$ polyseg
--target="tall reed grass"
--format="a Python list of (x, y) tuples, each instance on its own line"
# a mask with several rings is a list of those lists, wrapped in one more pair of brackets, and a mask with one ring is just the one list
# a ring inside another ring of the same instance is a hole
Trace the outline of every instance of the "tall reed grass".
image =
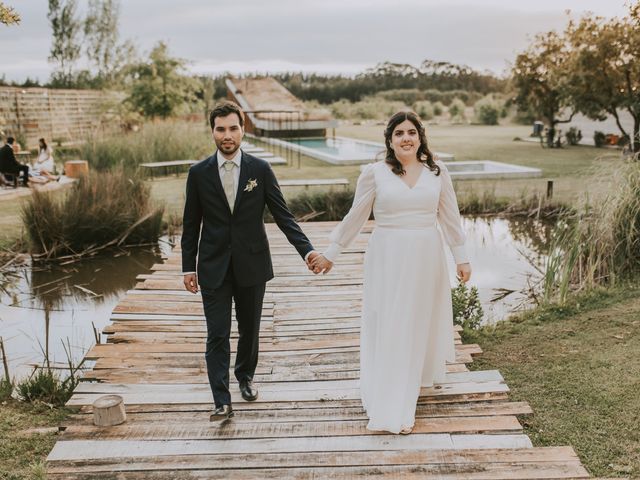
[[(477, 215), (496, 214), (520, 217), (529, 217), (556, 218), (572, 210), (565, 205), (548, 200), (544, 196), (537, 193), (529, 194), (522, 192), (519, 198), (515, 199), (498, 197), (493, 190), (486, 190), (481, 193), (472, 190), (468, 190), (458, 196), (459, 209), (462, 214), (469, 215)], [(350, 190), (336, 191), (324, 191), (309, 193), (305, 192), (286, 201), (292, 213), (299, 219), (306, 221), (340, 221), (348, 212), (353, 202), (354, 191)], [(271, 223), (272, 219), (267, 210), (265, 214), (265, 220)]]
[(484, 190), (480, 193), (471, 189), (458, 193), (458, 201), (460, 212), (467, 215), (478, 215), (495, 214), (550, 218), (557, 217), (570, 211), (570, 207), (547, 198), (543, 195), (539, 193), (528, 193), (523, 190), (518, 198), (497, 197), (495, 190)]
[[(309, 193), (305, 192), (292, 198), (287, 201), (287, 205), (294, 216), (300, 221), (330, 221), (341, 220), (348, 212), (353, 202), (354, 196), (354, 190), (343, 190), (341, 191), (326, 191)], [(265, 210), (264, 220), (270, 223), (274, 221), (269, 211)]]
[(95, 173), (83, 177), (62, 197), (53, 194), (34, 191), (30, 201), (22, 207), (22, 219), (30, 240), (30, 247), (35, 259), (48, 259), (63, 256), (94, 252), (104, 247), (114, 245), (127, 245), (156, 242), (161, 233), (164, 206), (152, 206), (150, 189), (139, 176), (126, 174), (121, 168), (113, 172)]
[(215, 146), (211, 138), (210, 129), (202, 123), (192, 123), (181, 121), (159, 121), (144, 124), (139, 131), (117, 135), (95, 134), (87, 138), (81, 148), (81, 156), (88, 161), (91, 169), (101, 171), (108, 170), (120, 166), (129, 171), (136, 169), (142, 163), (156, 162), (189, 159), (199, 160), (213, 152)]
[(615, 166), (611, 172), (601, 170), (598, 175), (608, 183), (607, 192), (602, 199), (594, 203), (588, 203), (577, 213), (567, 217), (558, 226), (554, 233), (551, 248), (545, 271), (543, 297), (545, 301), (557, 301), (564, 304), (572, 291), (589, 289), (600, 286), (612, 286), (621, 281), (635, 279), (640, 271), (640, 163), (632, 161)]

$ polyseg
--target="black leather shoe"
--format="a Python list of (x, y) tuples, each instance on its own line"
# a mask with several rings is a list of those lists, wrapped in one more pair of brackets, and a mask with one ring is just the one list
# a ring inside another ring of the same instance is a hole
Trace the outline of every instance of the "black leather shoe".
[(222, 405), (221, 407), (217, 407), (214, 411), (210, 416), (210, 422), (215, 422), (228, 420), (234, 416), (234, 413), (231, 405)]
[(241, 392), (242, 398), (247, 401), (255, 401), (258, 397), (258, 390), (253, 385), (252, 380), (244, 380), (239, 383), (239, 387)]

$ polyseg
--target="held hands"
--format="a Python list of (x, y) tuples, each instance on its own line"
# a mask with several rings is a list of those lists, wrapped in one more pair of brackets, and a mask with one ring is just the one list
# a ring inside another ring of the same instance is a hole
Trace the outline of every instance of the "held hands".
[(324, 274), (329, 273), (333, 266), (333, 262), (326, 259), (323, 255), (318, 253), (314, 251), (308, 256), (307, 261), (307, 265), (310, 271), (313, 271), (315, 274), (322, 273)]
[(465, 263), (461, 264), (458, 264), (456, 267), (457, 278), (460, 282), (465, 283), (470, 279), (471, 275), (471, 268), (470, 263)]
[(190, 292), (194, 294), (198, 292), (198, 283), (197, 276), (194, 272), (193, 274), (185, 274), (183, 280), (185, 288)]

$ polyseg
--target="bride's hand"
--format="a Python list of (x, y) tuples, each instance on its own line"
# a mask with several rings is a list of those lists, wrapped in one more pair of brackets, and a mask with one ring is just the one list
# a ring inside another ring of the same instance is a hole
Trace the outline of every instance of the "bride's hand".
[(461, 282), (465, 283), (470, 279), (471, 275), (471, 267), (470, 263), (465, 263), (463, 264), (458, 264), (456, 268), (457, 276), (458, 280)]

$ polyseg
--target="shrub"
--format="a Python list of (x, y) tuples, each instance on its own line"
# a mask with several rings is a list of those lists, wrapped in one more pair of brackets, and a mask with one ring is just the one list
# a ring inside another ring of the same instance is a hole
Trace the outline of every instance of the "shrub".
[(413, 106), (413, 109), (419, 116), (422, 120), (431, 120), (434, 116), (434, 108), (431, 102), (424, 100), (416, 102)]
[(450, 105), (456, 98), (462, 100), (465, 105), (472, 104), (484, 96), (478, 92), (462, 90), (454, 90), (442, 91), (435, 89), (428, 89), (423, 92), (424, 99), (433, 102), (441, 102), (445, 105)]
[(578, 129), (575, 127), (570, 127), (566, 134), (565, 135), (567, 141), (569, 145), (578, 145), (578, 144), (582, 138), (582, 132)]
[(451, 119), (462, 120), (466, 118), (465, 114), (465, 110), (466, 106), (464, 102), (458, 98), (455, 98), (451, 103), (449, 107), (449, 112)]
[(126, 175), (122, 170), (98, 174), (94, 172), (81, 178), (64, 197), (54, 197), (52, 193), (34, 191), (30, 201), (22, 206), (22, 219), (30, 239), (31, 250), (37, 258), (53, 258), (68, 254), (77, 254), (89, 249), (116, 243), (131, 244), (155, 242), (160, 234), (164, 206), (154, 209), (151, 204), (150, 189), (140, 177)]
[(595, 131), (593, 137), (595, 146), (599, 148), (604, 146), (606, 142), (606, 135), (601, 131)]
[(455, 288), (451, 289), (452, 297), (453, 314), (454, 324), (462, 326), (463, 330), (475, 330), (481, 326), (484, 313), (481, 303), (479, 299), (477, 287), (468, 288), (465, 283), (460, 282)]
[(341, 100), (330, 105), (331, 112), (335, 117), (340, 119), (385, 120), (398, 111), (408, 109), (407, 105), (398, 101), (391, 101), (385, 100), (379, 97), (365, 97), (360, 101), (352, 103), (347, 100)]
[(437, 116), (439, 116), (443, 114), (445, 110), (445, 108), (442, 102), (438, 101), (433, 104), (434, 115)]
[(345, 99), (340, 100), (332, 103), (329, 107), (332, 114), (336, 119), (347, 119), (349, 118), (351, 102)]
[(474, 107), (475, 116), (479, 122), (485, 125), (497, 125), (499, 117), (504, 109), (503, 105), (491, 95), (489, 95), (477, 101)]

